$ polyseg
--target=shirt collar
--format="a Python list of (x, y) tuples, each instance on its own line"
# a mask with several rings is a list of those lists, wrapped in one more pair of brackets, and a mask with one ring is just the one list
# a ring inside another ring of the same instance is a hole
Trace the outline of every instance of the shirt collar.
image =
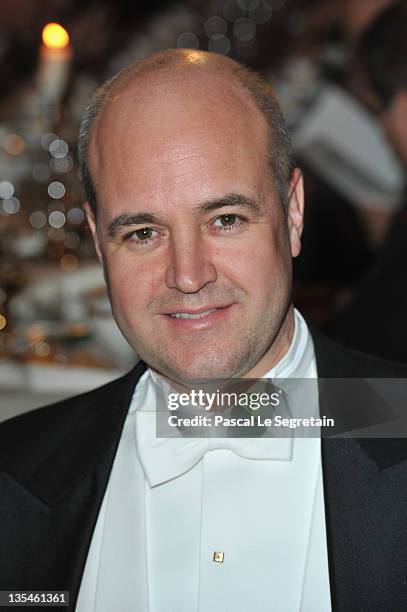
[(311, 336), (306, 323), (304, 319), (298, 310), (294, 308), (294, 332), (292, 340), (288, 350), (280, 360), (269, 372), (265, 374), (264, 378), (276, 379), (281, 378), (307, 378), (314, 358), (314, 350)]

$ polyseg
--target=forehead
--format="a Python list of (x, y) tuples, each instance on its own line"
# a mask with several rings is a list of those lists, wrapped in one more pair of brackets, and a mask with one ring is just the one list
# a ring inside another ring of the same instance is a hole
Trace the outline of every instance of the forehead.
[(248, 93), (220, 74), (195, 74), (156, 75), (138, 79), (112, 96), (99, 117), (92, 132), (90, 147), (90, 167), (99, 201), (107, 202), (118, 189), (124, 198), (133, 196), (135, 187), (149, 198), (152, 193), (185, 191), (186, 183), (193, 182), (202, 189), (222, 189), (222, 182), (233, 180), (241, 183), (258, 181), (268, 165), (268, 133), (266, 123)]

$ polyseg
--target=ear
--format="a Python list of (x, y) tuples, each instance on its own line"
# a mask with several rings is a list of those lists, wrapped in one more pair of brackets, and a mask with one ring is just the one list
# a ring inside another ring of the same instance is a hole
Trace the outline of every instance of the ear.
[(296, 257), (300, 254), (301, 248), (301, 239), (303, 228), (304, 204), (304, 194), (302, 172), (297, 168), (295, 168), (292, 175), (290, 183), (289, 200), (288, 204), (287, 217), (291, 249), (292, 257)]
[(96, 220), (95, 215), (92, 208), (88, 202), (85, 202), (83, 206), (86, 216), (92, 235), (94, 243), (97, 256), (100, 262), (103, 263), (102, 253), (100, 247), (97, 231), (97, 224)]

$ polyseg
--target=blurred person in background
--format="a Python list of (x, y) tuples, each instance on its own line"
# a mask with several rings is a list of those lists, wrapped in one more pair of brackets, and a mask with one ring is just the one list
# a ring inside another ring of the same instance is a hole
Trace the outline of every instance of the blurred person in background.
[[(379, 13), (392, 4), (395, 0), (347, 0), (343, 2), (328, 0), (314, 0), (309, 2), (292, 2), (292, 15), (286, 22), (297, 24), (298, 31), (291, 41), (290, 51), (282, 71), (282, 91), (283, 107), (293, 133), (293, 141), (298, 161), (303, 171), (306, 191), (308, 195), (305, 219), (302, 254), (294, 263), (295, 295), (297, 302), (308, 316), (325, 329), (335, 312), (336, 299), (358, 283), (375, 259), (382, 245), (388, 211), (386, 201), (380, 206), (373, 205), (370, 198), (376, 186), (383, 187), (374, 167), (380, 165), (379, 156), (371, 156), (367, 171), (364, 160), (369, 153), (365, 124), (369, 122), (371, 136), (381, 132), (377, 122), (355, 98), (361, 86), (360, 81), (349, 61), (360, 38)], [(312, 146), (322, 143), (334, 153), (333, 160), (327, 154), (314, 161)], [(353, 128), (348, 128), (358, 146), (353, 146), (351, 137), (347, 146), (342, 143), (351, 120)], [(384, 142), (380, 149), (385, 157), (387, 152), (394, 159), (389, 148)], [(314, 134), (304, 147), (303, 133)], [(341, 112), (331, 111), (333, 100)], [(364, 193), (360, 186), (366, 183)], [(337, 168), (335, 177), (332, 168)], [(317, 107), (320, 112), (312, 110)]]
[[(385, 220), (388, 229), (377, 260), (354, 291), (352, 300), (332, 324), (331, 333), (336, 339), (353, 348), (371, 353), (395, 361), (407, 363), (407, 202), (403, 202), (396, 213)], [(386, 9), (365, 32), (357, 48), (356, 57), (359, 73), (363, 78), (369, 105), (375, 109), (388, 139), (407, 174), (407, 3), (403, 0)]]

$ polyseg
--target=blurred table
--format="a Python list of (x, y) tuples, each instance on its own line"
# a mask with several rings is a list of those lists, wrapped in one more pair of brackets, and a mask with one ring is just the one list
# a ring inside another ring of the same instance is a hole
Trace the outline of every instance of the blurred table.
[(0, 364), (0, 422), (14, 416), (68, 397), (79, 394), (98, 387), (121, 376), (125, 372), (118, 370), (105, 370), (98, 368), (47, 366), (32, 364), (21, 364), (11, 361), (2, 360)]

